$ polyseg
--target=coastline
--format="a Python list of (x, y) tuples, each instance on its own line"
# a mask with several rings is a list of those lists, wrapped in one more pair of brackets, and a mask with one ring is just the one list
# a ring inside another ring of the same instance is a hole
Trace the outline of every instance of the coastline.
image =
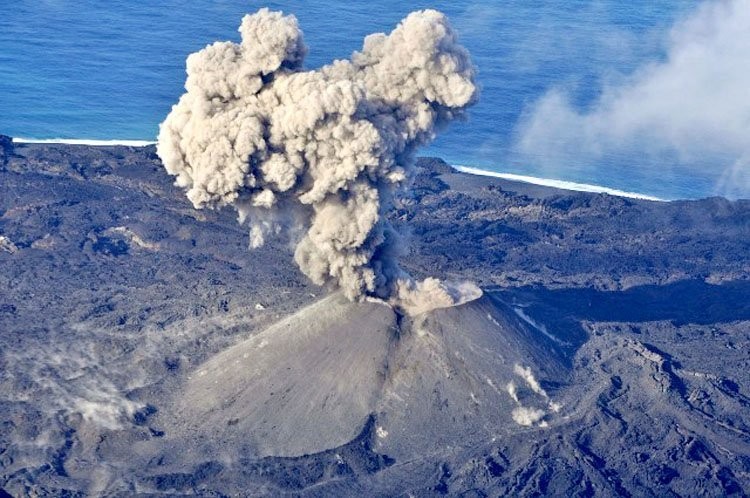
[[(604, 193), (614, 196), (660, 202), (668, 202), (668, 200), (649, 195), (602, 186), (561, 180), (542, 178), (530, 176), (498, 172), (462, 165), (450, 165), (459, 172), (473, 175), (498, 178), (506, 180), (519, 182), (564, 190), (594, 193)], [(143, 147), (156, 145), (157, 141), (137, 140), (120, 140), (116, 139), (108, 140), (86, 139), (41, 139), (12, 137), (13, 143), (24, 144), (57, 144), (91, 146), (116, 146)]]
[(532, 184), (547, 187), (565, 190), (594, 193), (604, 193), (615, 196), (659, 202), (669, 202), (669, 200), (640, 193), (625, 191), (603, 186), (573, 182), (569, 181), (543, 178), (507, 173), (495, 172), (467, 166), (457, 165), (452, 165), (453, 168), (460, 172), (474, 175), (483, 176), (494, 177), (507, 180)]
[(43, 139), (23, 138), (13, 137), (11, 142), (21, 144), (57, 144), (74, 145), (97, 146), (119, 146), (142, 147), (153, 145), (157, 143), (156, 141), (136, 140), (107, 140), (85, 139)]

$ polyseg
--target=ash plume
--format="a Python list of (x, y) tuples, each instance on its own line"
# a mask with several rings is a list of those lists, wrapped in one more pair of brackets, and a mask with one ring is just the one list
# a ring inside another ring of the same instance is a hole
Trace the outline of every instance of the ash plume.
[[(267, 237), (287, 230), (301, 234), (295, 250), (295, 260), (302, 272), (318, 285), (333, 280), (351, 300), (368, 296), (412, 302), (420, 300), (408, 295), (422, 288), (398, 267), (397, 256), (403, 252), (398, 234), (385, 217), (395, 191), (409, 183), (415, 149), (433, 139), (437, 130), (461, 114), (478, 97), (474, 67), (444, 15), (432, 9), (411, 13), (389, 34), (378, 33), (366, 36), (363, 47), (348, 60), (337, 60), (317, 70), (303, 70), (303, 60), (307, 50), (296, 17), (264, 9), (243, 18), (240, 28), (241, 43), (217, 42), (188, 57), (185, 92), (160, 127), (157, 151), (164, 165), (196, 208), (234, 207), (238, 212), (240, 222), (249, 224), (251, 248), (263, 245)], [(444, 287), (443, 297), (452, 295), (453, 290)], [(434, 281), (428, 285), (435, 294)]]

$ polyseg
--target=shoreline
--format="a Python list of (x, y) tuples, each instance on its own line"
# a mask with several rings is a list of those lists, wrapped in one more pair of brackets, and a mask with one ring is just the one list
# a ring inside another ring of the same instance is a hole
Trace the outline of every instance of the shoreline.
[(86, 139), (40, 139), (28, 138), (12, 137), (12, 142), (20, 144), (53, 144), (74, 145), (97, 146), (119, 146), (142, 147), (153, 145), (157, 143), (156, 141), (136, 140), (108, 140)]
[(669, 200), (657, 197), (639, 193), (626, 191), (603, 186), (560, 180), (543, 178), (507, 173), (496, 172), (468, 166), (456, 165), (450, 165), (459, 172), (480, 176), (484, 176), (525, 183), (558, 189), (581, 192), (598, 193), (604, 193), (615, 196), (659, 202), (669, 202)]
[[(551, 179), (508, 173), (497, 172), (463, 165), (450, 165), (458, 172), (479, 176), (492, 177), (506, 180), (571, 191), (595, 193), (604, 193), (615, 196), (629, 198), (659, 202), (668, 202), (668, 200), (640, 193), (625, 191), (608, 187), (562, 180)], [(157, 141), (137, 140), (119, 140), (115, 139), (109, 140), (87, 139), (40, 139), (12, 137), (13, 143), (24, 144), (52, 144), (95, 146), (118, 146), (141, 147), (156, 145)]]

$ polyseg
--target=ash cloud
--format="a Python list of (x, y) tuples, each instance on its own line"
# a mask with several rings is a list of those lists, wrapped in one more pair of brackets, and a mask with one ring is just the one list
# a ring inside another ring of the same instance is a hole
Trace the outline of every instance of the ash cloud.
[(335, 281), (350, 299), (372, 296), (387, 299), (420, 288), (398, 267), (397, 259), (402, 250), (398, 234), (385, 217), (395, 191), (409, 182), (415, 148), (432, 140), (440, 128), (463, 113), (478, 97), (474, 67), (444, 15), (434, 10), (417, 11), (406, 17), (390, 34), (376, 33), (365, 38), (363, 47), (348, 60), (337, 60), (317, 70), (305, 71), (302, 64), (307, 50), (296, 17), (264, 9), (243, 18), (240, 28), (242, 43), (217, 42), (188, 57), (186, 90), (160, 127), (157, 150), (166, 168), (196, 208), (235, 207), (241, 223), (249, 224), (251, 248), (262, 246), (268, 237), (288, 231), (299, 235), (294, 257), (299, 268), (316, 284)]
[(598, 99), (589, 109), (581, 110), (574, 105), (570, 93), (563, 89), (553, 89), (532, 106), (520, 126), (516, 148), (521, 160), (551, 169), (562, 163), (581, 166), (607, 163), (609, 158), (628, 155), (631, 171), (652, 181), (658, 178), (651, 172), (642, 170), (660, 164), (659, 181), (665, 181), (670, 173), (689, 172), (691, 176), (719, 179), (713, 186), (716, 193), (730, 197), (750, 197), (750, 70), (750, 0), (708, 0), (671, 28), (666, 47), (666, 60), (644, 65), (626, 80), (604, 86)]

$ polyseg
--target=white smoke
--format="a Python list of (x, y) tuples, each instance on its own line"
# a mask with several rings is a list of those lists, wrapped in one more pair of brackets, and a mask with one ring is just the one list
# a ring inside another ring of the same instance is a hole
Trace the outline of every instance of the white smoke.
[(530, 367), (525, 367), (519, 364), (514, 364), (514, 373), (522, 379), (526, 385), (537, 397), (534, 401), (537, 405), (541, 400), (546, 408), (539, 407), (525, 406), (519, 394), (519, 389), (515, 382), (511, 380), (506, 385), (506, 390), (508, 394), (517, 406), (512, 411), (511, 416), (516, 423), (523, 426), (531, 426), (539, 422), (539, 427), (547, 427), (548, 423), (543, 419), (551, 413), (558, 413), (562, 407), (562, 404), (552, 401), (547, 393), (542, 387), (534, 375)]
[(366, 37), (362, 51), (313, 71), (301, 70), (306, 49), (296, 18), (265, 9), (244, 17), (240, 29), (242, 43), (217, 42), (188, 57), (186, 91), (161, 125), (157, 150), (168, 172), (174, 176), (196, 208), (232, 206), (238, 211), (240, 221), (250, 224), (250, 246), (262, 246), (268, 236), (291, 230), (303, 230), (294, 257), (301, 270), (316, 284), (334, 280), (351, 300), (370, 294), (385, 299), (397, 293), (397, 287), (417, 288), (398, 267), (399, 237), (385, 217), (394, 192), (408, 181), (415, 147), (430, 141), (441, 126), (458, 116), (477, 98), (474, 67), (444, 15), (432, 9), (409, 14), (390, 35), (379, 33)]
[(530, 367), (524, 367), (518, 364), (514, 365), (514, 373), (522, 378), (533, 392), (541, 396), (546, 399), (549, 397), (536, 379), (532, 372)]
[(396, 292), (391, 301), (395, 306), (399, 307), (410, 315), (415, 316), (436, 309), (456, 306), (480, 298), (483, 294), (482, 290), (472, 282), (463, 282), (457, 283), (443, 282), (435, 278), (427, 278), (422, 281), (413, 281), (407, 277), (398, 280)]
[(563, 90), (553, 89), (534, 105), (521, 127), (517, 147), (524, 161), (542, 163), (596, 164), (621, 153), (638, 152), (631, 167), (637, 171), (639, 161), (662, 164), (661, 175), (663, 179), (673, 163), (676, 170), (687, 169), (700, 174), (702, 169), (715, 168), (715, 173), (702, 175), (720, 179), (715, 188), (717, 193), (733, 197), (750, 196), (750, 35), (750, 0), (707, 0), (690, 15), (672, 27), (664, 61), (644, 65), (625, 82), (605, 86), (596, 102), (587, 111), (579, 111), (571, 102), (571, 97)]
[(544, 410), (528, 407), (519, 406), (513, 409), (511, 415), (514, 421), (518, 424), (524, 426), (531, 426), (543, 419), (546, 414)]

